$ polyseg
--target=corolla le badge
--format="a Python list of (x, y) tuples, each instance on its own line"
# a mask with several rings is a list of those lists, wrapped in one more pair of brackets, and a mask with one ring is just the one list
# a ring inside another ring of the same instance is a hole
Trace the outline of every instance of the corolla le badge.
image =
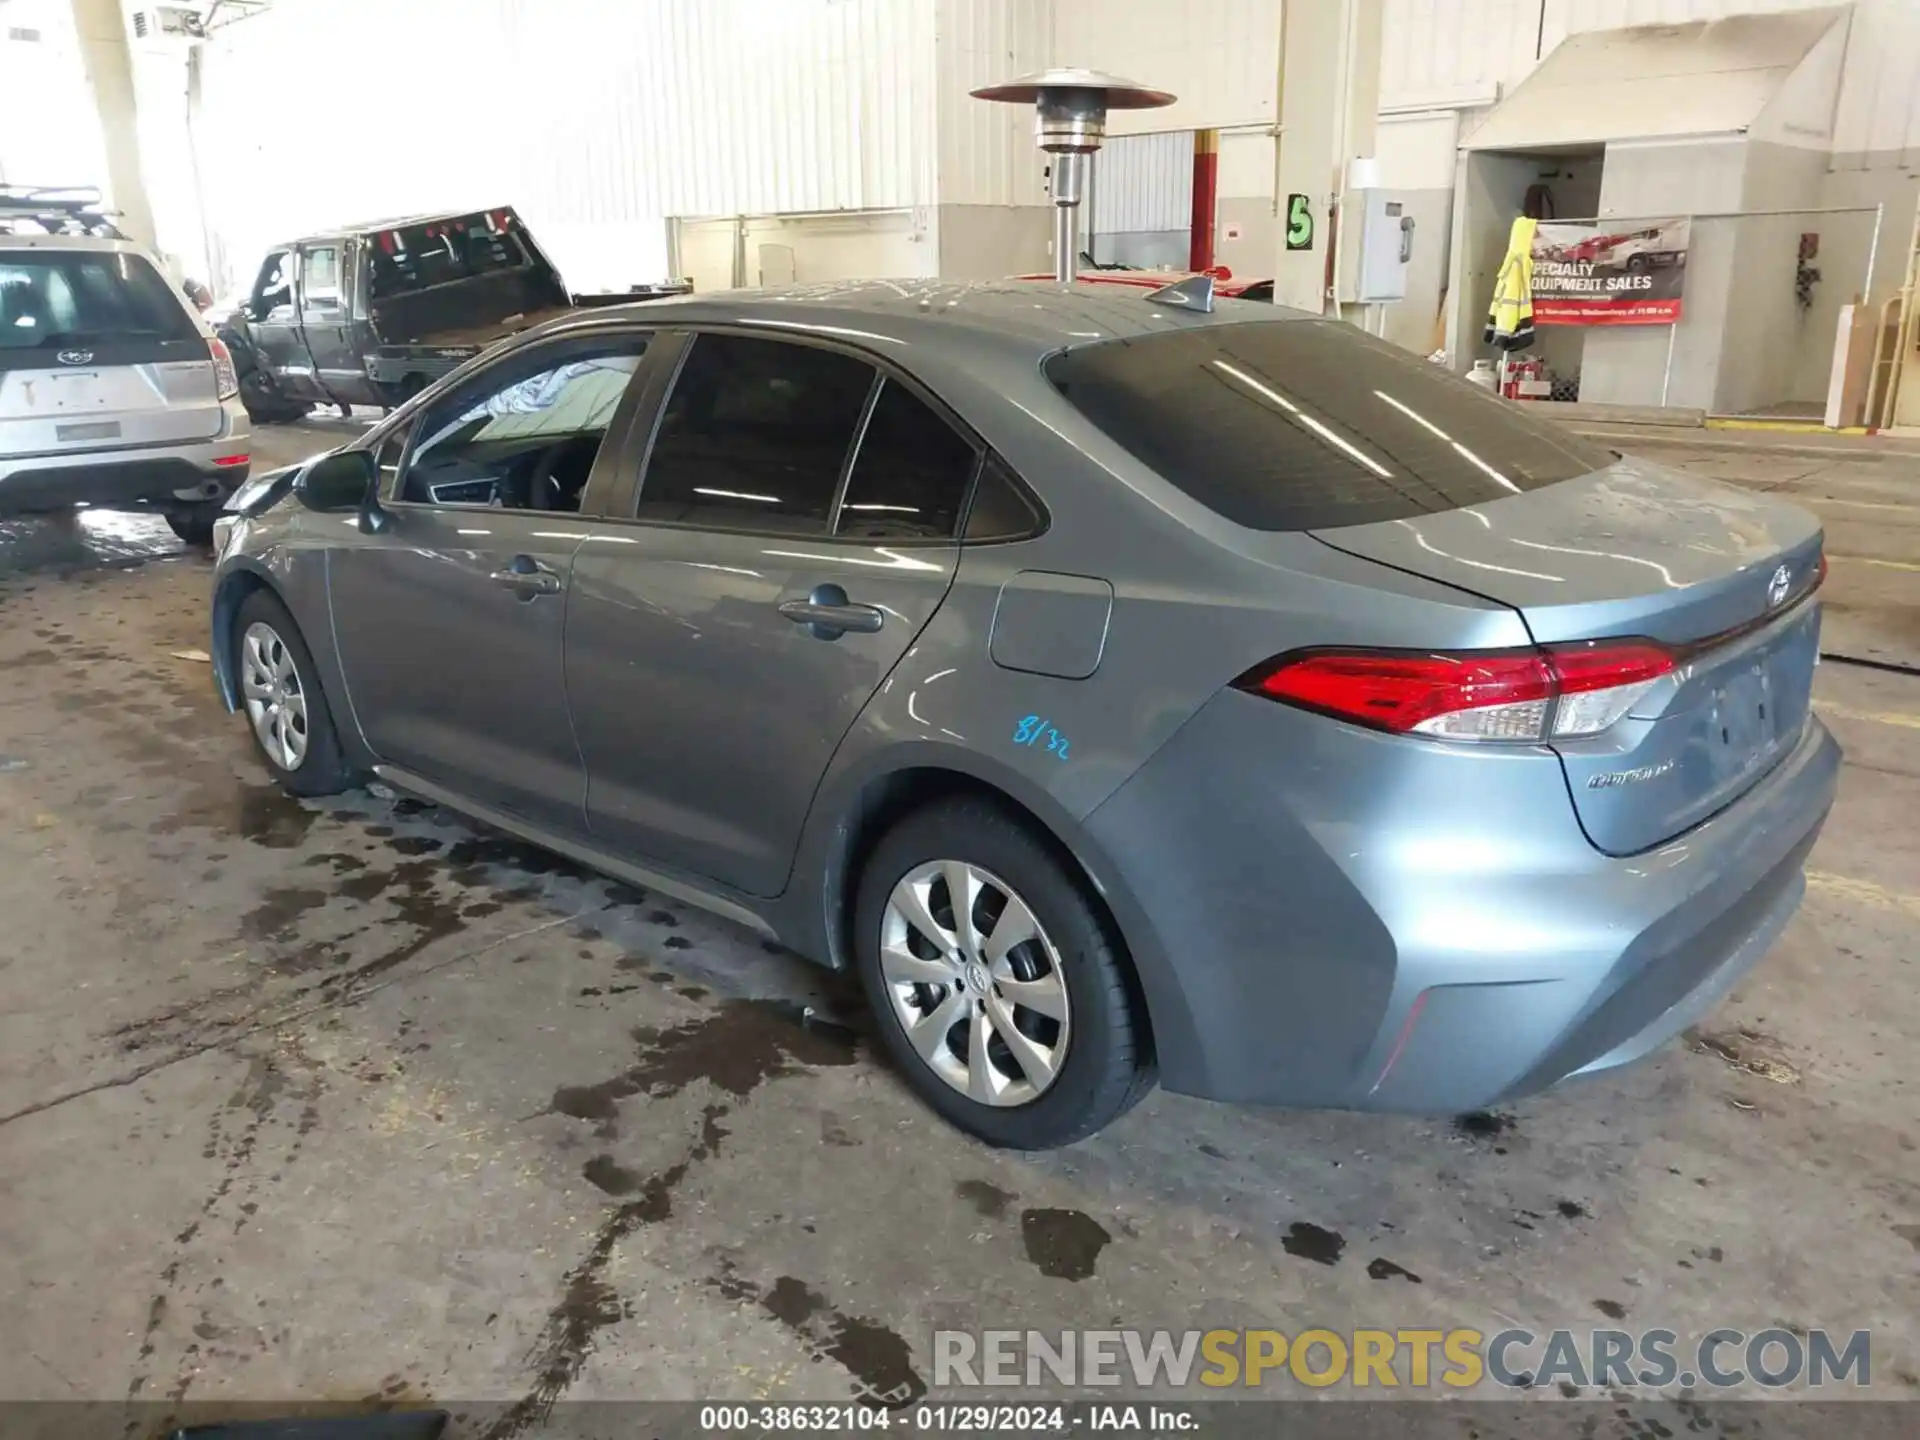
[(1788, 565), (1782, 564), (1775, 571), (1770, 578), (1767, 589), (1767, 600), (1770, 608), (1780, 605), (1786, 598), (1791, 587), (1791, 571)]
[(71, 349), (58, 352), (57, 359), (60, 364), (74, 366), (85, 365), (93, 361), (95, 353), (89, 350)]

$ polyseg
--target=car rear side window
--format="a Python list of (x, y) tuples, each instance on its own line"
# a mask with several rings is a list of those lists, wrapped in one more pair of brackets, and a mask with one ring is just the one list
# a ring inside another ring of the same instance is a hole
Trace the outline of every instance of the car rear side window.
[(1003, 460), (989, 452), (982, 463), (968, 517), (964, 538), (971, 543), (1030, 538), (1045, 529), (1045, 517)]
[(119, 341), (176, 341), (197, 339), (200, 332), (183, 304), (149, 262), (135, 254), (48, 250), (0, 251), (0, 351), (38, 350)]
[(1162, 477), (1230, 521), (1267, 532), (1327, 528), (1399, 519), (1485, 502), (1592, 472), (1609, 463), (1609, 454), (1384, 342), (1335, 321), (1278, 320), (1203, 326), (1086, 346), (1059, 354), (1046, 363), (1047, 377), (1074, 407)]
[(826, 529), (846, 461), (876, 376), (871, 366), (844, 354), (795, 343), (727, 335), (696, 335), (664, 407), (643, 478), (636, 516), (643, 520), (736, 529), (822, 534)]
[(836, 534), (847, 537), (885, 539), (951, 538), (978, 461), (978, 449), (900, 381), (884, 379), (861, 438), (836, 525)]

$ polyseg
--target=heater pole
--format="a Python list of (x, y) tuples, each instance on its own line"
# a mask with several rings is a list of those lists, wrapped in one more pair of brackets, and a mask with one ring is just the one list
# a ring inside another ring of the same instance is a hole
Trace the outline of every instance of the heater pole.
[(1064, 284), (1075, 279), (1078, 255), (1078, 214), (1085, 187), (1084, 178), (1090, 164), (1089, 155), (1083, 152), (1057, 153), (1052, 168), (1052, 197), (1054, 208), (1054, 267), (1056, 280)]

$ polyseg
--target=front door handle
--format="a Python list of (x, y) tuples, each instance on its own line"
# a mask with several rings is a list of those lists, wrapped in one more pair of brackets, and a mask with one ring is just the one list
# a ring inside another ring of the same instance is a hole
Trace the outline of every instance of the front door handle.
[(506, 568), (491, 573), (489, 578), (495, 583), (515, 592), (522, 600), (531, 600), (539, 596), (557, 594), (562, 588), (559, 575), (525, 554), (514, 556)]
[(843, 588), (834, 584), (823, 584), (815, 587), (807, 600), (790, 600), (779, 603), (779, 612), (791, 622), (805, 626), (814, 638), (836, 641), (844, 632), (877, 633), (884, 627), (884, 613), (876, 607), (850, 602)]

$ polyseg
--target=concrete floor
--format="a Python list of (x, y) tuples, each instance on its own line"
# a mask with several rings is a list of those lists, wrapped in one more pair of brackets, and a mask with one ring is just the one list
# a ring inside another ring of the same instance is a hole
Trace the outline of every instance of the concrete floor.
[[(414, 803), (362, 794), (305, 806), (270, 788), (201, 660), (208, 567), (149, 521), (0, 524), (0, 1295), (0, 1399), (192, 1402), (300, 1398), (519, 1402), (484, 1433), (520, 1435), (554, 1397), (833, 1399), (927, 1380), (936, 1327), (1554, 1326), (1871, 1328), (1875, 1395), (1920, 1399), (1920, 826), (1920, 677), (1853, 664), (1823, 665), (1817, 702), (1849, 754), (1838, 809), (1814, 856), (1810, 897), (1775, 953), (1699, 1035), (1629, 1072), (1463, 1121), (1228, 1109), (1160, 1093), (1094, 1142), (1037, 1158), (987, 1152), (933, 1121), (855, 1036), (864, 1021), (842, 985), (726, 924), (587, 875)], [(1920, 664), (1920, 463), (1853, 445), (1826, 455), (1738, 444), (1659, 449), (1659, 458), (1802, 498), (1830, 524), (1829, 651), (1894, 666)], [(270, 431), (261, 448), (295, 456), (341, 432), (320, 426)], [(851, 1028), (796, 1024), (809, 1004)]]

